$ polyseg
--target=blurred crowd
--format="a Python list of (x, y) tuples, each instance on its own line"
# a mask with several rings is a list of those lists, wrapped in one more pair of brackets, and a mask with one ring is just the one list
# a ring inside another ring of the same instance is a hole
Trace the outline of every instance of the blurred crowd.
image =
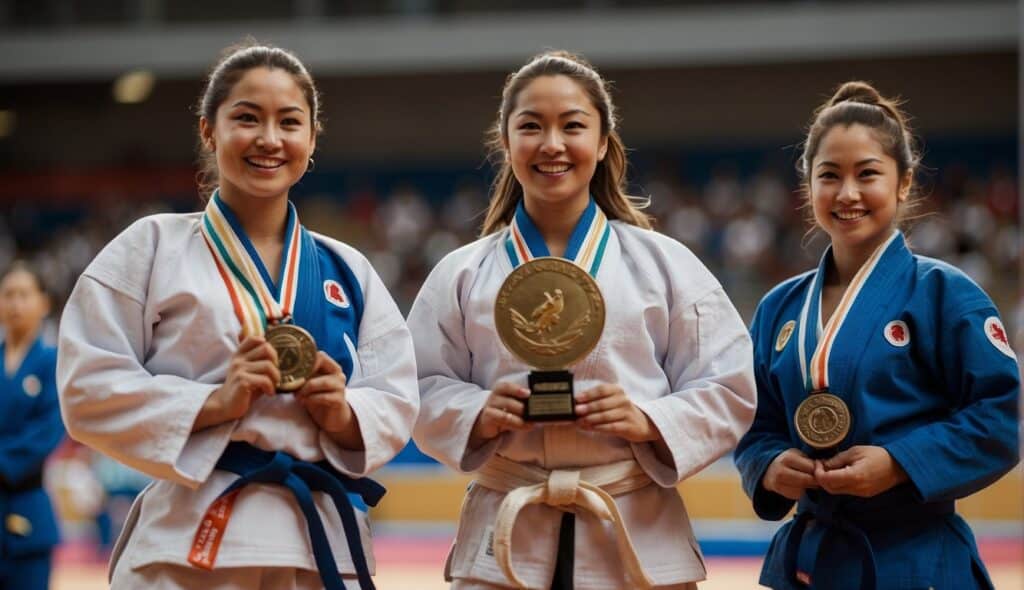
[[(749, 320), (760, 297), (777, 281), (812, 268), (828, 241), (811, 227), (794, 172), (776, 163), (743, 164), (752, 171), (744, 175), (738, 162), (725, 158), (712, 165), (702, 181), (687, 181), (675, 166), (651, 164), (634, 176), (631, 193), (647, 199), (656, 229), (679, 240), (693, 250), (718, 277), (744, 317)], [(307, 183), (313, 187), (295, 198), (303, 222), (308, 228), (348, 242), (368, 256), (403, 310), (407, 311), (428, 272), (446, 253), (476, 238), (487, 203), (488, 180), (482, 174), (454, 174), (443, 190), (400, 179), (383, 189), (388, 183), (362, 183), (338, 193), (321, 187), (335, 185), (331, 180)], [(989, 292), (1018, 335), (1023, 322), (1018, 286), (1021, 250), (1018, 184), (1015, 170), (999, 163), (980, 170), (954, 163), (936, 171), (920, 183), (919, 202), (910, 221), (908, 234), (915, 252), (943, 259), (963, 269)], [(196, 211), (202, 206), (193, 193), (154, 198), (121, 197), (57, 207), (45, 200), (20, 199), (0, 209), (0, 267), (16, 256), (28, 258), (47, 278), (58, 309), (80, 273), (105, 243), (138, 217), (161, 211)]]

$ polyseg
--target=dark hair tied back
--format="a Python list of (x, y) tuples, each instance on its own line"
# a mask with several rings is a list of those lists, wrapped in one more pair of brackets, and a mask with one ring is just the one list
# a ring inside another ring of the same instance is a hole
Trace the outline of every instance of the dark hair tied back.
[(907, 116), (900, 108), (900, 101), (883, 97), (871, 84), (861, 81), (851, 81), (842, 84), (828, 101), (816, 110), (809, 128), (798, 170), (805, 183), (809, 183), (811, 166), (820, 146), (821, 139), (835, 126), (848, 127), (855, 124), (863, 125), (873, 130), (885, 153), (896, 161), (901, 176), (909, 171), (913, 173), (918, 167), (920, 156), (907, 121)]
[[(279, 69), (291, 75), (302, 92), (309, 106), (312, 132), (319, 134), (322, 129), (319, 108), (319, 94), (312, 77), (301, 61), (290, 51), (274, 46), (260, 44), (251, 39), (228, 47), (210, 72), (206, 85), (197, 103), (196, 114), (216, 125), (216, 114), (219, 107), (229, 95), (234, 87), (248, 71), (261, 67), (272, 70)], [(214, 154), (207, 150), (199, 137), (198, 149), (200, 170), (197, 176), (200, 194), (204, 199), (208, 198), (217, 185), (219, 177)]]

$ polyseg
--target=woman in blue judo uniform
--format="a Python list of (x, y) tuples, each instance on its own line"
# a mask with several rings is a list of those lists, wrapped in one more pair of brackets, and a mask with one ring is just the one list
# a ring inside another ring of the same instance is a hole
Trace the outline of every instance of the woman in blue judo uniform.
[(759, 582), (775, 589), (808, 588), (852, 589), (913, 588), (960, 589), (992, 587), (968, 525), (955, 513), (954, 502), (987, 486), (1011, 469), (1018, 460), (1017, 407), (1020, 387), (1017, 363), (997, 311), (988, 296), (961, 271), (943, 262), (912, 254), (898, 226), (908, 211), (918, 157), (902, 111), (868, 84), (850, 81), (815, 113), (799, 167), (815, 222), (832, 240), (817, 269), (785, 281), (768, 293), (760, 303), (752, 325), (759, 404), (754, 423), (734, 454), (745, 488), (760, 518), (781, 520), (797, 502), (796, 515), (777, 532), (767, 553)]
[(40, 336), (40, 327), (49, 310), (49, 302), (40, 277), (24, 263), (15, 263), (0, 278), (0, 317), (4, 330), (4, 337), (0, 344), (4, 366), (0, 382), (0, 514), (2, 518), (2, 548), (0, 552), (0, 590), (44, 590), (48, 587), (53, 549), (59, 539), (57, 523), (50, 500), (42, 486), (43, 462), (62, 440), (63, 428), (55, 384), (56, 349), (44, 344)]

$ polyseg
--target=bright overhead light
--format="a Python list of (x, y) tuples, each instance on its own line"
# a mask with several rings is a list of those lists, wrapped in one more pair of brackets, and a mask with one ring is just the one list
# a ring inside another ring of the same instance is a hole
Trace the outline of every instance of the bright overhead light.
[(146, 70), (137, 70), (123, 74), (115, 80), (113, 87), (113, 96), (118, 103), (127, 104), (134, 104), (144, 102), (149, 97), (155, 82), (155, 78), (152, 73)]
[(15, 111), (11, 110), (0, 110), (0, 138), (4, 138), (12, 135), (15, 127), (16, 118)]

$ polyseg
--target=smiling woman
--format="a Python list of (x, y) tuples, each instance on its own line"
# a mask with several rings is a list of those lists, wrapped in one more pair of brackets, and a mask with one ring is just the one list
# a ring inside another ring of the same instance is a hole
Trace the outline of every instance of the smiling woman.
[(411, 337), (395, 304), (367, 260), (348, 245), (303, 229), (288, 192), (307, 170), (319, 130), (317, 93), (310, 74), (293, 54), (278, 48), (257, 45), (231, 49), (212, 72), (198, 109), (207, 205), (203, 213), (142, 218), (109, 243), (83, 273), (68, 302), (61, 322), (60, 365), (61, 400), (71, 436), (158, 480), (138, 497), (111, 558), (111, 588), (344, 588), (342, 577), (364, 589), (373, 588), (367, 505), (376, 505), (385, 490), (366, 476), (394, 456), (407, 443), (418, 404)]
[[(456, 589), (521, 587), (567, 589), (629, 588), (692, 589), (707, 573), (676, 485), (714, 461), (734, 445), (753, 417), (753, 378), (750, 365), (750, 342), (742, 322), (719, 283), (685, 246), (653, 231), (637, 200), (625, 194), (626, 159), (607, 85), (594, 68), (571, 53), (553, 52), (539, 55), (508, 77), (492, 144), (503, 160), (479, 240), (444, 257), (428, 277), (408, 316), (416, 347), (422, 402), (414, 438), (421, 449), (455, 469), (477, 475), (467, 494), (445, 574)], [(586, 331), (591, 343), (575, 359), (571, 379), (543, 380), (502, 344), (501, 301), (517, 298), (504, 286), (531, 282), (537, 286), (528, 306), (507, 315), (536, 350), (561, 351)], [(557, 421), (533, 422), (549, 400), (557, 400)], [(597, 313), (601, 293), (615, 294), (615, 303)]]
[(954, 502), (989, 486), (1014, 466), (1018, 459), (1017, 411), (1020, 393), (1019, 371), (996, 308), (984, 291), (961, 271), (940, 261), (913, 254), (898, 227), (909, 206), (918, 156), (901, 109), (865, 82), (848, 82), (814, 114), (800, 166), (815, 222), (832, 240), (816, 269), (783, 282), (761, 299), (752, 326), (759, 407), (753, 425), (734, 453), (744, 486), (760, 518), (782, 520), (797, 502), (796, 517), (779, 529), (766, 555), (759, 583), (778, 590), (796, 590), (824, 585), (837, 590), (872, 590), (880, 588), (992, 589), (969, 525), (956, 513)]

